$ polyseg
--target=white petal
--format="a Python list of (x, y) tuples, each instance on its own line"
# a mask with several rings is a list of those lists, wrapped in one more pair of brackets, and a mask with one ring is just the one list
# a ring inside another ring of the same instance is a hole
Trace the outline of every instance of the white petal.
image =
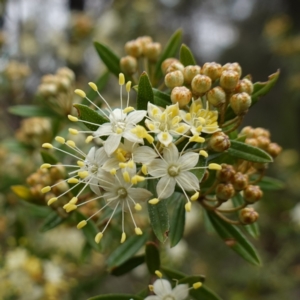
[(98, 137), (105, 136), (109, 135), (113, 133), (112, 128), (112, 124), (110, 123), (104, 123), (106, 124), (102, 124), (93, 134), (93, 135)]
[(106, 150), (102, 147), (96, 151), (95, 156), (95, 162), (96, 162), (98, 166), (102, 166), (108, 159), (109, 158), (105, 151)]
[(121, 139), (122, 136), (120, 135), (115, 134), (111, 134), (107, 139), (104, 145), (105, 152), (106, 152), (109, 157), (118, 147), (120, 143)]
[(128, 140), (135, 143), (144, 144), (144, 142), (142, 138), (138, 138), (137, 135), (136, 135), (132, 133), (128, 130), (127, 132), (126, 130), (123, 134), (123, 137)]
[(113, 157), (109, 159), (103, 164), (102, 169), (108, 172), (109, 172), (113, 169), (119, 169), (119, 165), (120, 161), (117, 158)]
[(169, 134), (169, 132), (166, 132), (167, 134), (167, 139), (163, 139), (163, 134), (164, 132), (160, 132), (157, 136), (158, 139), (163, 145), (167, 147), (171, 142), (172, 144), (173, 139), (172, 135)]
[(90, 185), (89, 185), (91, 190), (97, 195), (101, 195), (100, 189), (98, 185), (98, 180), (99, 179), (95, 178), (90, 181)]
[(86, 157), (86, 161), (90, 162), (94, 160), (95, 156), (96, 147), (92, 147), (88, 153)]
[(161, 297), (166, 295), (167, 294), (171, 294), (172, 292), (172, 288), (170, 282), (165, 279), (158, 279), (154, 282), (153, 286), (153, 290), (156, 295)]
[(145, 189), (141, 188), (129, 188), (128, 191), (130, 197), (136, 202), (145, 201), (149, 199), (152, 195), (152, 193)]
[(100, 186), (107, 191), (112, 189), (115, 185), (115, 177), (108, 172), (101, 170), (102, 171), (98, 173), (98, 177)]
[(138, 147), (133, 153), (133, 160), (136, 162), (146, 164), (150, 163), (153, 159), (157, 157), (158, 155), (155, 150), (147, 146), (140, 146), (142, 147)]
[(168, 174), (167, 172), (168, 164), (164, 161), (160, 159), (154, 159), (148, 166), (148, 171), (151, 176), (155, 177), (159, 177), (164, 176)]
[[(147, 110), (148, 112), (149, 117), (152, 118), (156, 119), (160, 118), (160, 116), (162, 112), (161, 108), (157, 106), (152, 104), (153, 103), (148, 102)], [(153, 109), (156, 109), (158, 113), (158, 114), (154, 116), (152, 112), (153, 112)]]
[(163, 176), (159, 181), (156, 188), (157, 193), (159, 198), (163, 199), (167, 198), (173, 194), (175, 189), (176, 182), (174, 178), (169, 176)]
[(135, 124), (139, 123), (146, 115), (148, 113), (144, 110), (136, 110), (138, 111), (134, 111), (130, 113), (129, 114), (126, 118), (126, 123), (131, 124)]
[(177, 164), (178, 159), (179, 155), (177, 147), (173, 144), (170, 144), (168, 147), (164, 148), (163, 152), (163, 156), (164, 158), (168, 163), (169, 164), (175, 163)]
[(192, 191), (199, 190), (199, 181), (195, 175), (193, 173), (185, 171), (186, 172), (182, 172), (176, 177), (176, 181), (177, 181), (179, 186), (181, 186), (184, 190), (188, 191)]
[(114, 109), (112, 113), (109, 116), (109, 120), (110, 118), (111, 122), (120, 121), (124, 120), (127, 115), (125, 113), (124, 114), (122, 109), (121, 109), (118, 108)]
[(196, 153), (190, 152), (181, 156), (178, 160), (178, 165), (180, 166), (181, 170), (188, 170), (192, 168), (197, 164), (199, 159), (199, 155)]
[(173, 290), (172, 293), (175, 297), (176, 300), (183, 300), (187, 298), (189, 293), (189, 288), (188, 284), (181, 284), (177, 285)]
[(143, 300), (161, 300), (161, 298), (157, 296), (151, 295), (152, 296), (148, 296)]

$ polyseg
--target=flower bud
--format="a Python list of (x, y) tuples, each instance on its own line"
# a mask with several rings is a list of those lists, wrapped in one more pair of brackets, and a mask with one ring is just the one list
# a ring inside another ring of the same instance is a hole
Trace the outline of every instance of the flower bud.
[(66, 67), (62, 67), (64, 68), (59, 68), (56, 73), (58, 75), (66, 77), (71, 81), (74, 81), (75, 79), (75, 73), (70, 69)]
[(258, 147), (258, 143), (256, 138), (246, 138), (245, 143), (246, 144), (251, 146)]
[(249, 94), (243, 92), (243, 93), (234, 94), (230, 99), (230, 103), (231, 107), (236, 115), (244, 115), (248, 110), (251, 104), (251, 98)]
[(246, 174), (240, 173), (242, 172), (237, 172), (234, 176), (232, 182), (235, 190), (240, 191), (244, 189), (248, 186), (248, 175)]
[(259, 136), (256, 138), (258, 145), (258, 147), (262, 149), (267, 149), (267, 147), (268, 147), (270, 143), (270, 139), (264, 136)]
[(215, 80), (220, 78), (222, 71), (222, 67), (221, 65), (214, 62), (209, 62), (211, 63), (205, 63), (202, 68), (201, 72), (202, 74), (207, 76), (211, 78), (212, 81), (216, 81)]
[(228, 136), (225, 133), (221, 132), (215, 132), (211, 137), (209, 141), (209, 146), (213, 151), (218, 152), (222, 152), (227, 150), (230, 146), (230, 140)]
[(222, 67), (222, 69), (223, 71), (232, 70), (238, 73), (239, 77), (241, 76), (242, 72), (241, 66), (237, 63), (228, 63), (226, 64)]
[(259, 217), (259, 215), (254, 209), (250, 207), (245, 207), (247, 208), (242, 209), (239, 214), (239, 218), (241, 222), (242, 223), (246, 225), (248, 224), (252, 224), (252, 223), (256, 222)]
[(186, 66), (183, 71), (184, 78), (184, 82), (187, 84), (191, 84), (191, 83), (193, 79), (196, 75), (200, 74), (201, 68), (200, 66), (196, 65), (188, 65), (190, 66)]
[(137, 70), (137, 59), (135, 57), (131, 56), (127, 55), (129, 56), (122, 57), (120, 61), (120, 67), (123, 73), (131, 75), (134, 74)]
[(252, 94), (253, 90), (253, 84), (249, 79), (245, 78), (241, 80), (240, 80), (237, 86), (236, 85), (235, 91), (236, 93), (240, 93), (244, 92), (250, 95)]
[(208, 91), (207, 95), (207, 99), (211, 105), (217, 107), (225, 103), (226, 99), (226, 94), (224, 90), (220, 87), (216, 87)]
[(228, 182), (232, 181), (233, 178), (235, 174), (235, 171), (232, 165), (224, 164), (222, 164), (222, 169), (218, 171), (217, 170), (216, 177), (220, 182)]
[(176, 71), (166, 74), (166, 75), (164, 80), (165, 84), (168, 88), (173, 89), (174, 87), (181, 86), (183, 85), (184, 79), (183, 75), (181, 71)]
[(281, 152), (282, 151), (282, 147), (281, 147), (276, 143), (270, 143), (267, 148), (267, 152), (274, 158), (278, 156)]
[(184, 107), (185, 106), (189, 103), (192, 98), (192, 92), (187, 88), (183, 86), (179, 86), (181, 87), (176, 87), (172, 90), (171, 95), (171, 100), (173, 104), (178, 103), (180, 108)]
[(145, 56), (152, 62), (156, 62), (161, 52), (161, 44), (156, 42), (157, 43), (150, 43), (145, 46)]
[(176, 71), (180, 71), (183, 72), (184, 68), (183, 64), (182, 64), (179, 62), (174, 62), (170, 64), (166, 70), (166, 74), (172, 72)]
[(221, 183), (217, 185), (215, 191), (217, 199), (221, 202), (225, 202), (230, 199), (234, 196), (235, 192), (233, 185), (229, 183)]
[(211, 84), (212, 84), (211, 80), (208, 76), (199, 74), (194, 77), (191, 83), (192, 90), (195, 95), (201, 95), (205, 93), (211, 88)]
[(241, 130), (240, 135), (245, 135), (250, 138), (251, 137), (253, 136), (254, 130), (251, 126), (247, 126), (245, 127)]
[(270, 138), (270, 132), (267, 130), (263, 128), (259, 127), (258, 127), (254, 129), (253, 134), (254, 137), (264, 136), (265, 137)]
[(166, 75), (166, 71), (169, 66), (173, 63), (175, 62), (179, 62), (180, 63), (178, 59), (174, 58), (168, 58), (164, 60), (161, 65), (161, 69), (164, 75), (165, 73)]
[(136, 40), (131, 40), (133, 41), (128, 41), (125, 45), (125, 50), (128, 55), (138, 58), (142, 53), (142, 46), (140, 42)]
[(236, 72), (232, 70), (226, 70), (222, 72), (220, 79), (220, 86), (226, 90), (230, 91), (235, 89), (239, 81), (239, 74)]
[(252, 204), (258, 201), (262, 198), (263, 194), (263, 193), (259, 186), (255, 185), (248, 185), (244, 191), (243, 193), (245, 201)]
[(139, 37), (135, 40), (140, 43), (142, 48), (142, 54), (145, 55), (145, 50), (147, 45), (153, 42), (152, 38), (149, 36), (141, 36), (143, 37)]

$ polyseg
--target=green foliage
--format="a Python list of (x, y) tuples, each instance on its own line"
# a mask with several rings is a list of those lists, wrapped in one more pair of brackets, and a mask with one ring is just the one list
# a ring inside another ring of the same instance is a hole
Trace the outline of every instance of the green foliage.
[(185, 66), (191, 65), (195, 65), (197, 64), (195, 60), (194, 56), (191, 51), (189, 47), (184, 44), (182, 44), (180, 50), (180, 62)]
[(148, 76), (146, 72), (143, 72), (140, 77), (139, 80), (138, 88), (137, 101), (137, 109), (140, 110), (147, 110), (147, 106), (148, 102), (153, 103), (154, 101), (154, 97), (152, 89), (151, 83)]
[(40, 228), (40, 232), (45, 232), (54, 228), (63, 223), (63, 222), (67, 219), (63, 217), (59, 215), (58, 215), (56, 211), (53, 211), (48, 215), (42, 224)]
[(163, 92), (155, 88), (153, 88), (154, 100), (154, 104), (158, 106), (165, 107), (168, 105), (172, 104), (170, 99), (170, 95)]
[(144, 299), (140, 297), (135, 295), (117, 294), (109, 294), (107, 295), (101, 295), (90, 298), (87, 300), (142, 300)]
[(29, 105), (17, 105), (9, 107), (8, 111), (12, 114), (24, 117), (42, 117), (57, 118), (58, 115), (50, 109), (48, 107)]
[(144, 263), (145, 261), (145, 256), (143, 255), (138, 255), (140, 256), (135, 256), (129, 259), (122, 264), (118, 266), (113, 268), (110, 273), (115, 276), (121, 276), (129, 272), (138, 266)]
[(147, 242), (146, 244), (145, 253), (145, 257), (147, 266), (150, 274), (155, 274), (155, 271), (160, 269), (160, 257), (159, 250), (156, 244), (152, 242)]

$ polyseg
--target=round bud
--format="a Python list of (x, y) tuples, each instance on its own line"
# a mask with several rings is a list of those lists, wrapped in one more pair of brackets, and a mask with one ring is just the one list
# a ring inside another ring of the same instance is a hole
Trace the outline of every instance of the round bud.
[(235, 192), (233, 185), (229, 183), (221, 183), (217, 185), (215, 190), (216, 196), (219, 202), (224, 202), (230, 199), (234, 196)]
[(270, 132), (267, 130), (263, 128), (259, 127), (258, 127), (254, 129), (253, 134), (254, 137), (264, 136), (265, 137), (270, 138)]
[(141, 36), (143, 37), (139, 37), (135, 40), (140, 43), (142, 48), (142, 54), (145, 55), (145, 50), (147, 45), (153, 42), (152, 38), (149, 36)]
[(38, 95), (43, 96), (41, 97), (46, 97), (55, 96), (57, 93), (57, 86), (58, 85), (50, 83), (52, 84), (41, 84), (38, 88), (38, 92), (37, 90)]
[(242, 223), (246, 225), (248, 224), (252, 224), (252, 223), (256, 222), (259, 217), (259, 215), (253, 208), (249, 207), (242, 209), (239, 214), (239, 218), (241, 222)]
[(262, 198), (263, 194), (263, 193), (259, 186), (255, 185), (248, 185), (244, 191), (243, 193), (245, 201), (247, 201), (249, 203), (254, 203), (258, 201)]
[(217, 170), (216, 177), (220, 182), (228, 182), (232, 181), (233, 178), (235, 174), (235, 171), (232, 165), (224, 164), (222, 164), (222, 169), (218, 171)]
[(245, 78), (241, 80), (240, 80), (237, 86), (236, 85), (235, 91), (236, 93), (240, 93), (244, 92), (250, 95), (252, 94), (253, 90), (253, 84), (249, 79)]
[(258, 142), (256, 138), (246, 138), (245, 143), (246, 144), (251, 146), (258, 147)]
[(230, 146), (230, 140), (228, 136), (225, 133), (221, 132), (215, 132), (211, 137), (209, 141), (209, 146), (213, 151), (218, 152), (222, 152), (227, 150)]
[(246, 135), (248, 137), (252, 137), (254, 132), (254, 130), (251, 126), (247, 126), (245, 127), (241, 130), (240, 135)]
[(192, 90), (195, 95), (201, 95), (205, 93), (211, 88), (211, 84), (212, 84), (211, 80), (208, 76), (199, 74), (194, 77), (191, 83)]
[(177, 71), (179, 71), (183, 72), (184, 68), (184, 66), (179, 62), (174, 62), (170, 64), (166, 70), (166, 74), (172, 72)]
[(221, 65), (214, 62), (209, 62), (211, 63), (206, 63), (203, 65), (201, 73), (211, 78), (212, 81), (216, 81), (215, 80), (220, 78), (222, 71), (222, 67)]
[(125, 73), (126, 74), (132, 75), (133, 74), (137, 71), (137, 59), (135, 57), (131, 56), (127, 55), (129, 56), (122, 57), (120, 61), (120, 65), (121, 71)]
[(226, 70), (222, 72), (220, 79), (220, 86), (226, 90), (230, 91), (235, 89), (239, 81), (239, 74), (236, 72), (232, 70)]
[(212, 106), (218, 107), (224, 103), (225, 103), (226, 99), (226, 94), (224, 90), (220, 87), (216, 87), (208, 91), (207, 95), (207, 99)]
[(258, 147), (263, 149), (267, 149), (267, 147), (268, 147), (270, 143), (270, 139), (264, 136), (259, 136), (256, 138), (258, 145)]
[(174, 87), (181, 86), (183, 85), (184, 79), (183, 75), (181, 71), (176, 71), (166, 74), (166, 75), (164, 80), (165, 84), (168, 88), (173, 89)]
[(145, 56), (152, 62), (156, 62), (161, 52), (161, 44), (156, 42), (157, 43), (152, 43), (146, 44), (145, 49)]
[(179, 86), (181, 87), (176, 87), (172, 90), (171, 95), (171, 100), (173, 104), (178, 103), (180, 108), (184, 107), (185, 106), (189, 103), (192, 98), (192, 94), (190, 90), (187, 88), (183, 86)]
[(240, 173), (242, 172), (237, 172), (234, 176), (232, 182), (235, 189), (235, 190), (240, 191), (244, 189), (248, 186), (248, 175), (246, 174)]
[(241, 76), (242, 72), (241, 66), (237, 63), (229, 63), (225, 64), (222, 68), (223, 71), (228, 70), (232, 70), (238, 73), (239, 77)]
[(282, 151), (282, 147), (281, 147), (276, 143), (270, 143), (267, 148), (267, 152), (274, 158), (278, 156), (281, 152)]
[(200, 74), (201, 68), (200, 66), (196, 65), (191, 65), (184, 67), (183, 73), (184, 77), (184, 82), (187, 84), (191, 84), (191, 83), (193, 79), (196, 75)]
[(133, 41), (128, 41), (125, 45), (125, 50), (128, 55), (132, 56), (137, 58), (137, 57), (141, 56), (142, 52), (142, 46), (140, 42), (136, 40), (131, 40)]
[(249, 94), (243, 92), (243, 93), (234, 94), (230, 99), (230, 103), (231, 107), (236, 115), (242, 115), (246, 114), (251, 104), (251, 98)]
[(161, 65), (161, 69), (164, 75), (165, 73), (166, 75), (166, 71), (169, 66), (173, 63), (175, 62), (179, 62), (180, 63), (178, 59), (174, 58), (168, 58), (164, 60)]
[(75, 79), (75, 73), (70, 69), (66, 67), (62, 67), (64, 68), (59, 68), (56, 73), (58, 75), (66, 77), (71, 81), (74, 81)]

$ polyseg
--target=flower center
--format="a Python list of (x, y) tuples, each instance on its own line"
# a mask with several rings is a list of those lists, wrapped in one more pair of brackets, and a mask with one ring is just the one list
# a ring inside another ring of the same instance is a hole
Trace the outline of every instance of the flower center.
[(180, 168), (178, 166), (172, 165), (174, 166), (170, 166), (168, 169), (168, 173), (171, 177), (175, 177), (179, 175), (180, 171)]
[(127, 193), (128, 194), (126, 189), (122, 187), (118, 189), (117, 193), (120, 198), (125, 199), (127, 197)]
[(163, 297), (163, 300), (176, 300), (173, 296), (169, 295), (167, 295)]
[(98, 169), (98, 165), (96, 164), (94, 164), (90, 166), (90, 172), (94, 174), (97, 173)]
[(125, 129), (126, 125), (127, 124), (123, 121), (117, 121), (113, 126), (113, 131), (118, 134), (123, 133)]

